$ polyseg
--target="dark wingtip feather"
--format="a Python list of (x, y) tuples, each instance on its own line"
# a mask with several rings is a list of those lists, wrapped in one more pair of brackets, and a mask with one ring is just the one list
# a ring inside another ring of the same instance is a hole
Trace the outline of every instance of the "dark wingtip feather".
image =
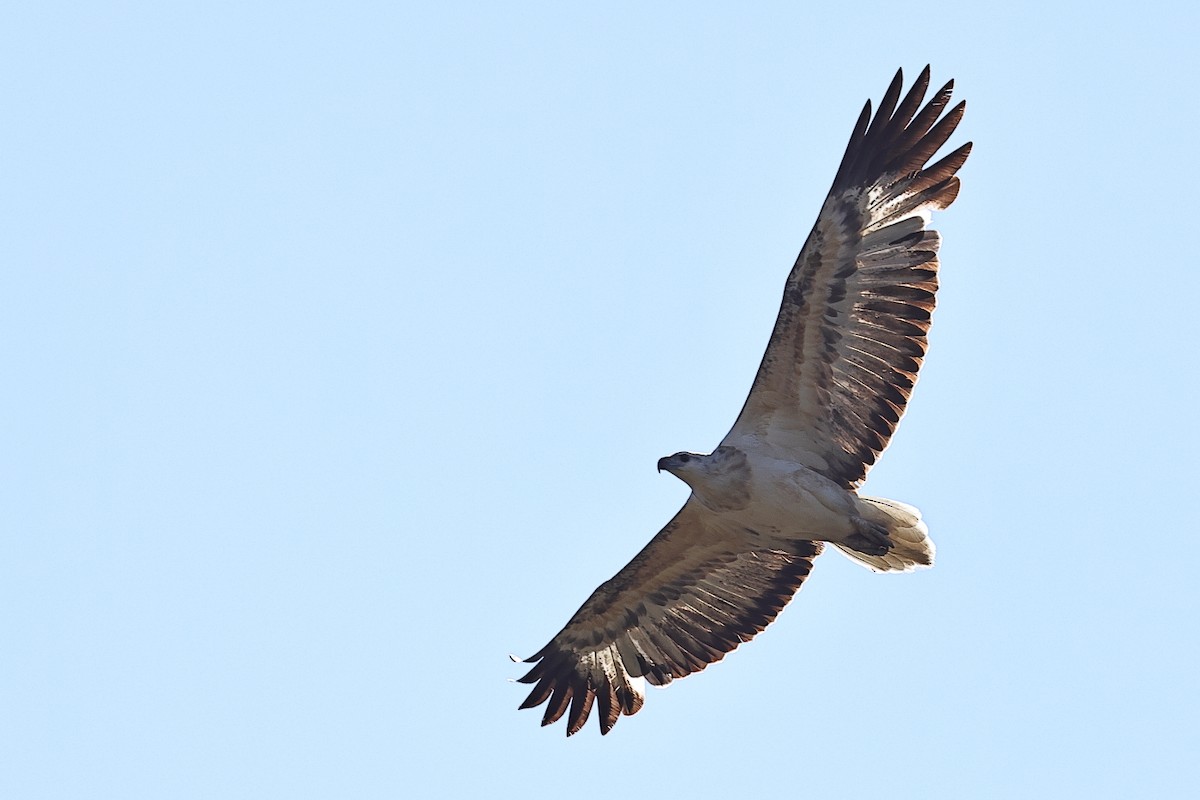
[(949, 207), (958, 196), (961, 186), (961, 180), (956, 176), (949, 179), (946, 183), (945, 187), (938, 191), (933, 197), (931, 202), (937, 209), (942, 210)]
[(560, 719), (565, 712), (572, 697), (572, 685), (564, 680), (555, 687), (545, 710), (541, 724), (545, 726), (553, 723)]
[(875, 131), (883, 127), (893, 114), (903, 86), (903, 69), (898, 69), (896, 74), (881, 100), (875, 115), (875, 120), (868, 132), (868, 137)]
[(518, 683), (523, 683), (527, 684), (537, 682), (541, 677), (544, 672), (545, 664), (541, 663), (537, 663), (524, 675), (516, 679)]
[(567, 735), (571, 736), (581, 730), (590, 714), (595, 696), (590, 686), (584, 686), (581, 691), (575, 691), (572, 700), (568, 717)]
[(604, 686), (598, 688), (596, 692), (597, 716), (602, 735), (607, 733), (616, 723), (621, 713), (621, 706), (616, 690), (610, 681), (606, 681)]
[(861, 150), (861, 141), (867, 130), (871, 119), (872, 105), (870, 98), (865, 103), (851, 135), (834, 181), (835, 186), (847, 178), (854, 168)]
[(972, 142), (962, 145), (938, 161), (922, 169), (920, 179), (913, 187), (917, 191), (953, 176), (965, 162), (970, 154), (972, 147)]
[(643, 706), (644, 702), (644, 698), (636, 691), (631, 687), (627, 685), (618, 688), (617, 695), (623, 714), (631, 716), (637, 713)]
[(872, 114), (872, 103), (869, 98), (865, 101), (864, 106), (856, 123), (855, 129), (852, 133), (852, 139), (862, 135), (870, 121)]
[(550, 696), (554, 687), (554, 679), (550, 676), (543, 676), (529, 694), (519, 707), (519, 709), (525, 709), (535, 707), (545, 702)]

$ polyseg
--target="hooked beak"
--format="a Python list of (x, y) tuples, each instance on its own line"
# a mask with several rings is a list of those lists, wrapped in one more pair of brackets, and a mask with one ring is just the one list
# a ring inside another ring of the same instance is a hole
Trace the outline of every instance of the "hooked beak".
[(669, 457), (663, 457), (658, 460), (657, 465), (657, 470), (660, 474), (664, 470), (665, 466), (669, 460)]

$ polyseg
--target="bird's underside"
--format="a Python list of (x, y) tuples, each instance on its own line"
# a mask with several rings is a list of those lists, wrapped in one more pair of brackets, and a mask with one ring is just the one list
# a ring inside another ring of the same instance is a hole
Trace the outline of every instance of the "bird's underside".
[(535, 684), (521, 708), (544, 705), (543, 726), (566, 716), (568, 736), (580, 730), (595, 705), (602, 733), (643, 706), (645, 681), (659, 686), (707, 667), (765, 628), (799, 589), (827, 541), (874, 571), (904, 571), (933, 564), (934, 549), (918, 510), (897, 501), (860, 497), (856, 490), (893, 433), (906, 406), (923, 359), (937, 285), (938, 233), (926, 228), (931, 211), (949, 207), (960, 189), (956, 173), (971, 152), (969, 143), (928, 165), (961, 120), (964, 103), (947, 111), (952, 81), (922, 105), (929, 81), (928, 66), (901, 99), (902, 73), (897, 73), (873, 117), (869, 101), (860, 116), (821, 212), (786, 282), (778, 318), (745, 405), (727, 436), (712, 454), (676, 453), (658, 464), (690, 485), (693, 493), (680, 511), (629, 564), (597, 589), (554, 638), (526, 661), (534, 665), (519, 681)]

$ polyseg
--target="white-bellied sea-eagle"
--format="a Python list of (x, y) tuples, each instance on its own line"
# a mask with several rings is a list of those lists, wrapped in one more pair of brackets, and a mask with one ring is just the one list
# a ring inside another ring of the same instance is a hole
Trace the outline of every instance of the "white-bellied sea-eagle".
[(926, 166), (954, 131), (964, 112), (964, 102), (947, 111), (953, 81), (922, 105), (929, 83), (928, 66), (902, 99), (902, 75), (898, 71), (873, 117), (869, 100), (857, 121), (828, 196), (786, 282), (778, 318), (745, 405), (727, 436), (710, 455), (682, 452), (660, 459), (658, 466), (685, 481), (693, 491), (682, 508), (632, 561), (597, 589), (551, 641), (525, 661), (535, 664), (519, 681), (535, 684), (521, 708), (544, 705), (543, 726), (566, 716), (568, 736), (581, 729), (595, 705), (602, 733), (644, 705), (644, 681), (659, 686), (705, 668), (765, 628), (797, 592), (827, 542), (875, 571), (906, 571), (933, 564), (934, 547), (918, 509), (896, 501), (858, 496), (857, 489), (891, 437), (907, 403), (924, 356), (937, 285), (939, 235), (927, 227), (931, 211), (947, 208), (961, 187), (956, 174), (970, 153), (970, 142)]

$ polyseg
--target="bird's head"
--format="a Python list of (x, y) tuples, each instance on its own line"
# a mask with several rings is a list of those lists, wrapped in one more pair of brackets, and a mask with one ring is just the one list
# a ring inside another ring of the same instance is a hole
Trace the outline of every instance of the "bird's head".
[(722, 510), (742, 508), (749, 502), (750, 465), (744, 452), (732, 446), (723, 445), (708, 455), (682, 452), (660, 459), (657, 464), (659, 471), (666, 470), (686, 483), (700, 501), (713, 510)]
[(703, 472), (706, 456), (688, 452), (679, 452), (658, 460), (657, 465), (658, 472), (665, 470), (691, 485), (691, 477)]

